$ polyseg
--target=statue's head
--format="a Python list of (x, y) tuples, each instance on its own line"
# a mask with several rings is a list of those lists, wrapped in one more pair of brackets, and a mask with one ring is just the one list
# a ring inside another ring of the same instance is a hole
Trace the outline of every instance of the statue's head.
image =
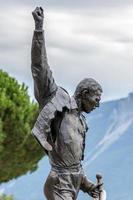
[(101, 98), (102, 90), (102, 88), (98, 82), (91, 78), (86, 78), (83, 80), (77, 85), (74, 95), (76, 101), (79, 109), (79, 111), (88, 113), (90, 112), (97, 107), (99, 107), (99, 103)]

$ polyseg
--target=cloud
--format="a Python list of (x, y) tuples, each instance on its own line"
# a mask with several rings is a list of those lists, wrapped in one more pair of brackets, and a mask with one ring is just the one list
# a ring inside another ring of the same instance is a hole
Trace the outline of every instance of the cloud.
[[(50, 65), (51, 67), (57, 83), (63, 86), (72, 93), (80, 80), (87, 76), (95, 78), (102, 84), (104, 92), (103, 100), (104, 100), (127, 95), (128, 92), (132, 90), (133, 81), (132, 80), (133, 69), (132, 67), (133, 47), (132, 43), (133, 39), (133, 7), (117, 8), (109, 7), (108, 9), (104, 9), (104, 3), (102, 9), (87, 7), (83, 9), (76, 8), (72, 10), (51, 9), (47, 9), (45, 15), (45, 32), (48, 56)], [(33, 9), (29, 1), (29, 5), (21, 5), (17, 3), (10, 7), (3, 8), (0, 13), (0, 18), (4, 20), (0, 21), (1, 32), (0, 43), (0, 64), (1, 68), (7, 71), (21, 82), (25, 82), (30, 88), (30, 95), (33, 95), (33, 85), (30, 68), (30, 53), (32, 37), (32, 33), (34, 28), (34, 24), (32, 19), (31, 12)]]
[(93, 8), (99, 7), (97, 8), (110, 7), (125, 7), (127, 5), (131, 5), (133, 4), (132, 0), (113, 0), (109, 1), (111, 0), (78, 0), (69, 1), (71, 0), (65, 1), (67, 0), (62, 0), (54, 1), (56, 0), (45, 1), (45, 2), (42, 0), (35, 1), (31, 0), (27, 1), (27, 0), (20, 1), (22, 0), (8, 0), (5, 2), (1, 2), (1, 5), (6, 7), (6, 5), (14, 6), (15, 5), (32, 6), (42, 6), (51, 8), (64, 9), (62, 8), (68, 9), (66, 8), (73, 9), (78, 8), (82, 9), (87, 7), (89, 8)]
[[(126, 90), (127, 84), (130, 91), (132, 88), (132, 79), (131, 75), (132, 69), (131, 64), (133, 48), (131, 41), (132, 41), (133, 24), (132, 15), (132, 8), (127, 9), (115, 11), (111, 9), (106, 16), (107, 11), (105, 11), (96, 14), (96, 15), (91, 12), (87, 11), (85, 13), (79, 12), (73, 14), (69, 12), (68, 16), (61, 13), (56, 14), (52, 12), (52, 14), (57, 17), (51, 24), (52, 17), (49, 13), (49, 23), (48, 31), (46, 35), (49, 53), (51, 66), (57, 65), (59, 71), (63, 73), (64, 69), (71, 68), (71, 77), (70, 75), (70, 71), (65, 71), (66, 76), (62, 76), (61, 82), (67, 82), (69, 78), (64, 78), (69, 76), (70, 83), (74, 76), (75, 83), (74, 81), (72, 85), (76, 85), (76, 82), (83, 78), (87, 75), (87, 76), (91, 76), (99, 80), (104, 86), (104, 90), (106, 94), (113, 93), (116, 95), (119, 93), (118, 90)], [(68, 62), (62, 62), (65, 58)], [(122, 83), (122, 88), (119, 87)], [(57, 57), (59, 58), (57, 61)]]

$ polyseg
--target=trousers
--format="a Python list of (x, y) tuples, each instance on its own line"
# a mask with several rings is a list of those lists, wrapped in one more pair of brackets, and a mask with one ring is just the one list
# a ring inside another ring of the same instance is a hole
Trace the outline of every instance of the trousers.
[(77, 168), (78, 169), (70, 170), (72, 169), (66, 170), (62, 169), (62, 171), (60, 170), (51, 169), (50, 173), (45, 183), (44, 188), (44, 195), (46, 196), (47, 200), (76, 200), (80, 187), (83, 175), (82, 170)]

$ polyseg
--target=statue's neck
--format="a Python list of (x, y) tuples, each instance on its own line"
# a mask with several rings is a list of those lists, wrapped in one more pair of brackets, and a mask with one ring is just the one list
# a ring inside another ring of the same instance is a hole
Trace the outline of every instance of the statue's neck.
[(83, 113), (82, 112), (82, 109), (81, 100), (75, 96), (74, 97), (74, 98), (76, 102), (78, 109), (79, 114)]

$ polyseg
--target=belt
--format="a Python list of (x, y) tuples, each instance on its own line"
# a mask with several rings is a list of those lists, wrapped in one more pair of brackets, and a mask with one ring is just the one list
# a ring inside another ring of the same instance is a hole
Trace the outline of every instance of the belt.
[(68, 166), (62, 166), (52, 165), (52, 166), (51, 170), (59, 173), (72, 173), (70, 172), (74, 173), (72, 172), (80, 173), (82, 170), (82, 165), (80, 164), (76, 165)]

